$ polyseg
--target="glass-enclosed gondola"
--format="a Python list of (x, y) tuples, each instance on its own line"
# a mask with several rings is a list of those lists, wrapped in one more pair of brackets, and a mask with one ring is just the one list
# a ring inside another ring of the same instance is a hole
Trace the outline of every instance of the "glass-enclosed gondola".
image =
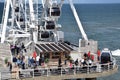
[(54, 21), (47, 21), (46, 24), (46, 29), (52, 30), (50, 29), (55, 29), (55, 25)]
[(59, 7), (51, 7), (53, 8), (49, 8), (48, 11), (48, 15), (52, 17), (59, 17), (61, 12)]
[(15, 12), (19, 12), (19, 7), (16, 7), (15, 10)]
[(50, 37), (50, 33), (47, 31), (43, 31), (40, 33), (41, 35), (40, 34), (41, 38), (49, 38)]
[(23, 22), (24, 20), (24, 18), (22, 17), (19, 18), (17, 15), (16, 19), (17, 17), (17, 21)]
[(21, 16), (20, 21), (21, 22), (25, 21), (24, 20)]

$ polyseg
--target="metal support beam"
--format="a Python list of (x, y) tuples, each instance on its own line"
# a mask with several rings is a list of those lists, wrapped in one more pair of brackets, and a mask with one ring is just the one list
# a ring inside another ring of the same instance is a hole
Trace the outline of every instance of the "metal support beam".
[(81, 32), (83, 38), (87, 41), (88, 41), (88, 38), (83, 28), (78, 15), (76, 10), (73, 4), (72, 0), (69, 0), (69, 3), (71, 8), (76, 21)]
[(6, 34), (7, 24), (9, 11), (10, 5), (10, 0), (6, 0), (5, 4), (6, 4), (4, 8), (5, 12), (5, 14), (3, 14), (4, 20), (3, 19), (2, 32), (1, 39), (1, 43), (4, 43)]

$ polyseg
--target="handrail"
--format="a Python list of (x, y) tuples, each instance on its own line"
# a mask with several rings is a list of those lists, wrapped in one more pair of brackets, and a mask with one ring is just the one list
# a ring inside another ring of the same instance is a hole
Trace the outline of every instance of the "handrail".
[[(61, 76), (76, 75), (89, 74), (87, 75), (91, 74), (95, 73), (93, 74), (99, 73), (104, 74), (102, 73), (106, 71), (107, 72), (115, 69), (116, 67), (117, 69), (116, 65), (111, 64), (113, 63), (108, 63), (106, 64), (101, 64), (95, 65), (91, 66), (93, 65), (83, 66), (84, 67), (80, 66), (66, 67), (45, 67), (47, 68), (43, 67), (45, 68), (40, 67), (42, 68), (31, 69), (17, 70), (15, 70), (10, 73), (11, 72), (6, 72), (2, 71), (1, 74), (1, 79), (3, 79), (2, 76), (4, 75), (5, 80), (7, 78), (12, 79), (10, 78), (14, 78), (13, 77), (18, 79), (23, 78), (34, 78), (40, 76), (38, 77), (43, 77), (48, 76), (46, 77), (51, 76)], [(10, 75), (8, 78), (7, 75)], [(14, 76), (12, 75), (15, 74)], [(5, 76), (6, 74), (6, 78)]]

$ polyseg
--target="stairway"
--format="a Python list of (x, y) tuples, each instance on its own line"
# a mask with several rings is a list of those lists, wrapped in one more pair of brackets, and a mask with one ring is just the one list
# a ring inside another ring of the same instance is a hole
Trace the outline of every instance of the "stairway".
[(7, 57), (8, 61), (11, 61), (11, 56), (12, 58), (11, 54), (10, 45), (9, 44), (5, 44), (4, 42), (4, 44), (0, 43), (0, 67), (3, 66), (4, 62), (4, 61)]
[(1, 75), (0, 76), (0, 80), (10, 80), (11, 78), (11, 74), (8, 67), (6, 68), (0, 68)]

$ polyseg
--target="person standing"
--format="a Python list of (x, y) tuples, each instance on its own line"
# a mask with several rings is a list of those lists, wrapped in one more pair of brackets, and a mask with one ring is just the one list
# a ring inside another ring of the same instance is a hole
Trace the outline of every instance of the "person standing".
[(98, 49), (97, 54), (98, 56), (97, 57), (99, 62), (100, 58), (99, 60), (100, 56), (100, 50)]
[(36, 63), (38, 67), (39, 65), (39, 61), (40, 57), (39, 54), (36, 58)]
[(61, 57), (59, 57), (58, 62), (58, 66), (61, 66), (62, 60), (61, 62)]
[(75, 64), (75, 66), (78, 66), (78, 59), (76, 59)]
[(10, 73), (12, 70), (12, 63), (10, 62), (9, 61), (7, 65), (9, 68)]
[(87, 55), (88, 55), (88, 57), (89, 59), (91, 55), (90, 50)]
[(41, 67), (42, 60), (43, 59), (39, 58), (39, 64)]

